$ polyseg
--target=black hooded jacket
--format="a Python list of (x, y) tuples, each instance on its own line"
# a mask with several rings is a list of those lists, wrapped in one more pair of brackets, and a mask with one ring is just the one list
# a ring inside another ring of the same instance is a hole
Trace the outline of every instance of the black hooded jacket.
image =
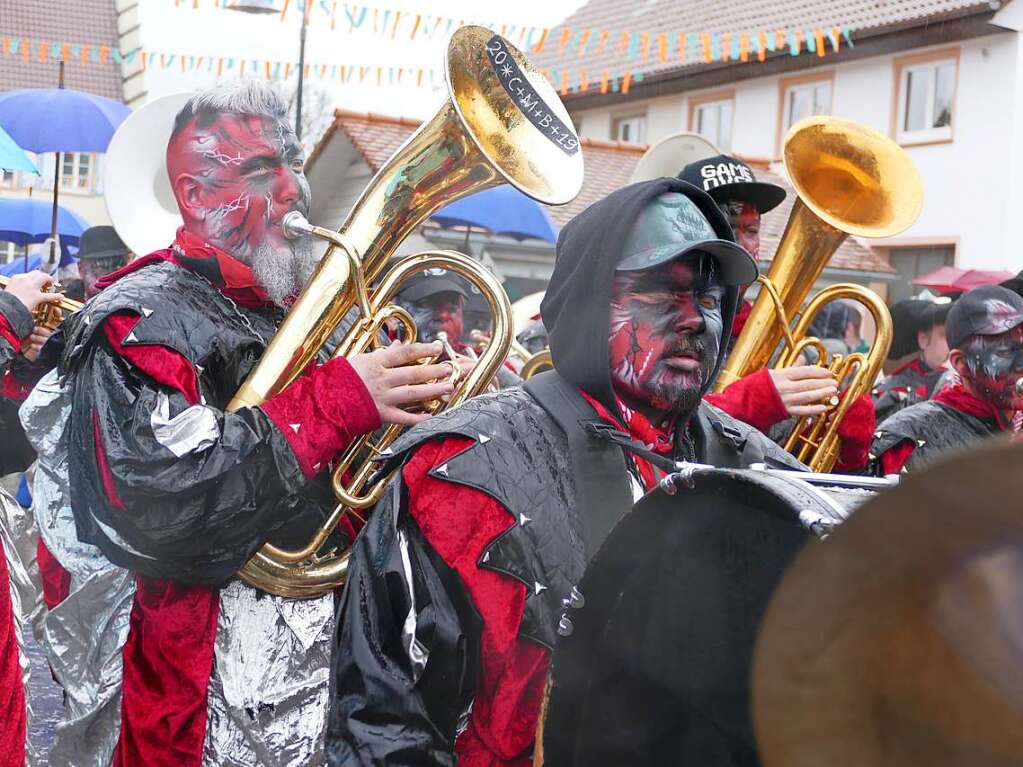
[[(608, 360), (609, 310), (614, 274), (630, 224), (649, 201), (664, 192), (682, 191), (697, 202), (721, 239), (733, 240), (727, 222), (707, 194), (681, 181), (665, 178), (626, 187), (590, 207), (562, 229), (555, 268), (542, 310), (556, 370), (536, 376), (524, 387), (478, 397), (409, 431), (391, 447), (385, 468), (399, 472), (354, 547), (338, 618), (338, 639), (332, 676), (333, 702), (328, 724), (327, 751), (329, 764), (455, 764), (455, 740), (464, 728), (477, 690), (482, 625), (476, 607), (455, 569), (437, 553), (409, 512), (409, 490), (399, 470), (418, 447), (429, 441), (457, 437), (473, 439), (473, 445), (429, 472), (430, 476), (483, 491), (508, 510), (508, 528), (488, 544), (477, 566), (518, 580), (528, 587), (518, 636), (552, 650), (565, 609), (562, 603), (582, 577), (587, 561), (614, 524), (631, 508), (633, 499), (625, 450), (600, 437), (608, 428), (577, 390), (582, 388), (616, 411)], [(697, 459), (735, 468), (762, 461), (789, 466), (799, 465), (757, 431), (702, 403), (686, 430)], [(723, 304), (724, 336), (728, 336), (738, 297), (735, 288), (727, 290)], [(443, 521), (446, 508), (428, 509)]]

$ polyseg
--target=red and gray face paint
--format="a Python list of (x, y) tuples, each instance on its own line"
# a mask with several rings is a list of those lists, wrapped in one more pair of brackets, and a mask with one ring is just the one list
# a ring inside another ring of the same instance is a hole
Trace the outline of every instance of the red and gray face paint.
[(965, 366), (960, 372), (973, 393), (987, 401), (998, 410), (1004, 412), (1023, 410), (1023, 355), (1023, 324), (998, 335), (976, 335), (971, 337), (961, 350)]
[(755, 259), (759, 258), (761, 215), (752, 203), (735, 201), (727, 203), (723, 206), (738, 244), (744, 248)]
[(672, 261), (645, 271), (624, 271), (616, 274), (612, 290), (609, 357), (612, 382), (617, 393), (632, 407), (662, 415), (690, 413), (696, 407), (715, 367), (719, 353), (723, 323), (721, 308), (724, 291), (714, 271), (714, 261), (707, 256), (698, 255)]
[(281, 221), (286, 213), (295, 210), (307, 215), (311, 191), (304, 176), (302, 151), (292, 128), (283, 120), (269, 115), (199, 114), (172, 137), (167, 153), (168, 169), (187, 229), (207, 242), (251, 266), (272, 297), (284, 290), (296, 288), (297, 271), (307, 271), (309, 265), (295, 262), (309, 260), (302, 251), (311, 248), (307, 240), (289, 241), (282, 232)]

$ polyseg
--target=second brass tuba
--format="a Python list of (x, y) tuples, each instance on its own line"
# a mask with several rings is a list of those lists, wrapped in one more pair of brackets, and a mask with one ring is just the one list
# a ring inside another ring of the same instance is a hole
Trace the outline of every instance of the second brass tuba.
[[(257, 365), (229, 404), (229, 410), (258, 405), (294, 381), (353, 307), (358, 309), (358, 322), (338, 348), (339, 354), (356, 353), (374, 346), (382, 322), (393, 318), (414, 335), (411, 319), (389, 303), (404, 279), (427, 268), (445, 267), (473, 281), (487, 299), (494, 317), (494, 337), (473, 373), (459, 383), (448, 404), (456, 403), (485, 389), (505, 358), (511, 341), (511, 308), (500, 283), (481, 266), (461, 254), (437, 250), (404, 259), (381, 278), (387, 260), (406, 235), (441, 206), (483, 189), (506, 182), (545, 204), (563, 204), (574, 198), (581, 187), (583, 171), (582, 153), (570, 118), (549, 82), (507, 40), (481, 27), (467, 26), (454, 33), (446, 57), (447, 102), (431, 120), (423, 124), (374, 176), (337, 232), (310, 225), (296, 214), (285, 225), (292, 235), (308, 234), (328, 240), (329, 248)], [(400, 429), (391, 426), (373, 443), (361, 440), (343, 456), (333, 476), (338, 505), (308, 545), (298, 550), (286, 550), (267, 544), (238, 573), (243, 580), (266, 591), (287, 597), (313, 597), (344, 583), (348, 553), (320, 550), (344, 512), (370, 508), (382, 494), (387, 477), (376, 477), (371, 459), (397, 437)], [(441, 403), (424, 403), (434, 413)]]
[[(804, 118), (790, 129), (784, 144), (784, 165), (798, 196), (766, 277), (760, 276), (761, 290), (714, 387), (718, 392), (745, 375), (768, 366), (782, 340), (786, 346), (775, 366), (790, 366), (808, 346), (817, 350), (821, 363), (829, 367), (847, 393), (837, 410), (813, 419), (798, 419), (785, 447), (816, 471), (830, 472), (838, 456), (837, 428), (854, 399), (871, 388), (888, 352), (892, 337), (891, 316), (878, 295), (858, 285), (834, 285), (824, 291), (807, 306), (794, 330), (789, 325), (830, 258), (849, 234), (866, 238), (892, 237), (912, 225), (921, 211), (923, 192), (920, 176), (906, 152), (891, 139), (854, 121), (828, 116)], [(806, 334), (815, 315), (828, 300), (845, 299), (862, 303), (875, 320), (878, 333), (868, 355), (854, 354), (828, 359), (822, 343)]]

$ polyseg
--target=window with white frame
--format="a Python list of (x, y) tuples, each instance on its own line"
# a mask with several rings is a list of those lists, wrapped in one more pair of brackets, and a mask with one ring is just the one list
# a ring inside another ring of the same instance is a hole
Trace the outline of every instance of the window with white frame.
[(96, 158), (95, 154), (73, 152), (61, 154), (61, 188), (85, 191), (91, 191), (93, 187)]
[(898, 118), (896, 137), (899, 142), (921, 142), (950, 140), (952, 136), (952, 123), (957, 74), (957, 61), (954, 57), (902, 66), (900, 70)]
[(816, 115), (830, 114), (832, 106), (832, 81), (828, 79), (792, 84), (785, 88), (783, 99), (783, 133), (788, 131), (791, 126), (804, 118)]
[(645, 115), (633, 115), (631, 116), (615, 118), (612, 124), (612, 136), (614, 140), (632, 143), (645, 143), (646, 119)]
[(699, 103), (694, 107), (690, 129), (712, 142), (724, 153), (728, 153), (731, 149), (734, 100), (730, 98)]

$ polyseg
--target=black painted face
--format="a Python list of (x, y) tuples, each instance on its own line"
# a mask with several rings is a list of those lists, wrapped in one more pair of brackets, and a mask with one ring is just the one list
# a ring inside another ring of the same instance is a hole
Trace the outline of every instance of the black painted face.
[(1023, 326), (1019, 326), (1008, 332), (993, 336), (974, 336), (964, 346), (962, 351), (964, 366), (960, 367), (960, 372), (975, 393), (1003, 412), (1023, 410), (1023, 393), (1017, 389), (1023, 379)]
[(724, 293), (711, 258), (699, 255), (675, 260), (645, 271), (627, 271), (616, 274), (612, 293), (609, 352), (612, 382), (617, 392), (631, 405), (661, 413), (689, 413), (695, 408), (716, 364), (719, 353), (723, 323), (721, 304)]

